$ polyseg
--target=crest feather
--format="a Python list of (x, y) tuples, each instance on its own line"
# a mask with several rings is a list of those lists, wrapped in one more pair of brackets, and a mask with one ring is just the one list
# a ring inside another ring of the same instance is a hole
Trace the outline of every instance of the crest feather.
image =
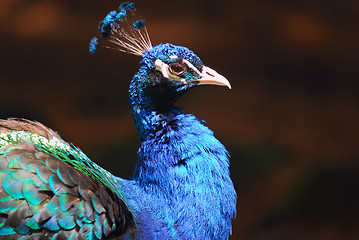
[(145, 25), (145, 20), (139, 18), (136, 9), (136, 4), (131, 2), (125, 2), (120, 5), (116, 11), (109, 12), (103, 20), (99, 23), (98, 28), (102, 42), (97, 37), (93, 37), (90, 42), (89, 47), (90, 53), (93, 53), (101, 46), (121, 51), (140, 56), (152, 49), (152, 45)]

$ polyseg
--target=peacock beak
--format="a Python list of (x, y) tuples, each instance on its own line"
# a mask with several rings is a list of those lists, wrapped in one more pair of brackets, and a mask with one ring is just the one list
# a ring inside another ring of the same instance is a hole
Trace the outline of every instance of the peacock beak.
[(201, 77), (194, 81), (198, 82), (198, 85), (213, 85), (226, 86), (230, 89), (231, 89), (231, 85), (227, 79), (223, 76), (219, 74), (214, 70), (208, 67), (204, 66), (201, 74), (200, 75)]

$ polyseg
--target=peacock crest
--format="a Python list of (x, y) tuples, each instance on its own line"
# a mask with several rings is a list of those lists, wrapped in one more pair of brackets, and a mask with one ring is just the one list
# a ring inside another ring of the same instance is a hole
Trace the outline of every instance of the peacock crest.
[(90, 42), (89, 47), (90, 52), (93, 53), (101, 46), (140, 56), (152, 49), (152, 45), (145, 25), (145, 20), (140, 18), (136, 10), (136, 4), (132, 2), (124, 2), (119, 6), (117, 10), (109, 12), (103, 20), (99, 23), (98, 28), (101, 40), (97, 37), (93, 37)]

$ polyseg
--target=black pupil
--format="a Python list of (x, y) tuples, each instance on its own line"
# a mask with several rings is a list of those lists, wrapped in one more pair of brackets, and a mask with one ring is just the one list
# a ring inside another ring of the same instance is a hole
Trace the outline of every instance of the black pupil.
[(184, 71), (184, 67), (182, 65), (178, 64), (171, 64), (170, 67), (171, 72), (176, 75), (180, 74)]

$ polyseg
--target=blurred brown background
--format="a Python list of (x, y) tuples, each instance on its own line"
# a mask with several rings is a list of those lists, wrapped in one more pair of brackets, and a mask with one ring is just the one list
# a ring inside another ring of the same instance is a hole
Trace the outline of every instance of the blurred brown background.
[[(234, 222), (232, 239), (252, 240), (309, 239), (324, 240), (359, 239), (359, 196), (358, 189), (359, 179), (358, 144), (359, 126), (358, 94), (359, 20), (359, 2), (354, 0), (343, 1), (283, 0), (250, 0), (232, 1), (226, 0), (137, 1), (147, 24), (153, 44), (168, 42), (187, 46), (198, 54), (204, 63), (226, 76), (232, 84), (233, 90), (217, 87), (202, 87), (190, 92), (177, 104), (204, 120), (231, 152), (231, 172), (239, 197), (237, 218)], [(127, 90), (129, 82), (139, 66), (137, 57), (104, 49), (93, 55), (88, 54), (88, 41), (97, 31), (97, 23), (110, 11), (119, 5), (121, 1), (79, 0), (0, 0), (0, 37), (1, 47), (0, 81), (1, 85), (0, 118), (23, 117), (43, 122), (83, 149), (91, 159), (118, 176), (130, 178), (136, 160), (137, 134), (128, 111)]]

